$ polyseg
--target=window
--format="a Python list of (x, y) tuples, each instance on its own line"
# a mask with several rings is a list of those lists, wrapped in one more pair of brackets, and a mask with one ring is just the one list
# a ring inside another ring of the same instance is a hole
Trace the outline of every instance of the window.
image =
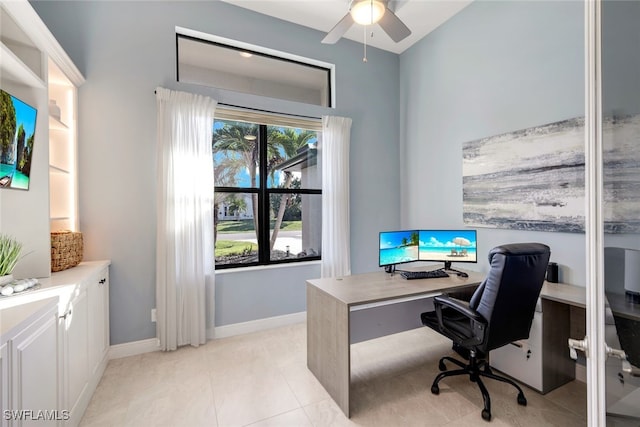
[(197, 84), (245, 93), (328, 107), (334, 106), (334, 98), (332, 94), (334, 66), (327, 63), (258, 46), (219, 37), (179, 27), (177, 36), (177, 63), (178, 81)]
[(260, 265), (320, 259), (321, 251), (321, 158), (318, 148), (321, 132), (309, 128), (320, 128), (320, 123), (290, 118), (292, 122), (297, 121), (295, 126), (286, 126), (287, 118), (268, 118), (257, 122), (256, 118), (264, 118), (264, 114), (253, 115), (237, 110), (222, 110), (218, 107), (214, 124), (213, 148), (215, 183), (215, 250), (216, 268), (226, 268), (253, 265)]

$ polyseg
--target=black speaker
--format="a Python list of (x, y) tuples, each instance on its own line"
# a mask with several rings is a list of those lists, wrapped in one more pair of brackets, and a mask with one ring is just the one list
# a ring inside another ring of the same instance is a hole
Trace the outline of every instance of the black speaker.
[(548, 265), (547, 269), (546, 278), (547, 281), (553, 283), (558, 283), (558, 264), (554, 262), (550, 262)]

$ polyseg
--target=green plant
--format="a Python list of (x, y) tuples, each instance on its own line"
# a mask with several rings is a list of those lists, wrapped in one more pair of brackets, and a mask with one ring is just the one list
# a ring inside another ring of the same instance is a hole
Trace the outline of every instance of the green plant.
[(5, 235), (0, 235), (0, 276), (11, 274), (18, 260), (19, 260), (22, 247), (22, 244), (10, 237)]
[(220, 258), (238, 256), (242, 256), (248, 250), (249, 253), (258, 252), (258, 245), (254, 243), (251, 243), (244, 241), (219, 240), (215, 242), (215, 255), (216, 259)]

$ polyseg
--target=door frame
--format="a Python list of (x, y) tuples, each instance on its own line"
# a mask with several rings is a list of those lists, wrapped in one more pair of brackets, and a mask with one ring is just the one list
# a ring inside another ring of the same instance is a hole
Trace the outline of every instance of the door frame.
[(587, 365), (587, 418), (589, 426), (606, 426), (606, 390), (605, 367), (606, 360), (605, 325), (604, 262), (604, 221), (602, 205), (603, 201), (602, 98), (601, 47), (601, 0), (585, 0), (585, 200), (586, 288), (586, 348), (585, 352)]

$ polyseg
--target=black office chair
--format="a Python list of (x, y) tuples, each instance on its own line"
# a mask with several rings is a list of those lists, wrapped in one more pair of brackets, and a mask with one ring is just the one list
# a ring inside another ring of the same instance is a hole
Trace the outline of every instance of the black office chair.
[[(549, 247), (538, 243), (504, 244), (491, 250), (489, 254), (490, 270), (486, 278), (474, 293), (468, 303), (445, 295), (434, 297), (435, 311), (422, 313), (421, 318), (423, 324), (453, 340), (453, 349), (468, 361), (466, 364), (447, 355), (439, 360), (439, 368), (442, 372), (435, 378), (431, 388), (433, 394), (439, 394), (438, 384), (444, 377), (460, 375), (470, 375), (470, 381), (477, 383), (482, 393), (484, 404), (482, 418), (488, 422), (491, 418), (490, 396), (480, 377), (485, 377), (511, 384), (518, 390), (517, 402), (524, 407), (527, 403), (522, 389), (511, 379), (494, 374), (490, 368), (487, 359), (489, 351), (503, 346), (517, 340), (528, 338), (536, 305), (544, 279), (550, 255)], [(462, 369), (446, 371), (445, 360), (453, 363)]]

